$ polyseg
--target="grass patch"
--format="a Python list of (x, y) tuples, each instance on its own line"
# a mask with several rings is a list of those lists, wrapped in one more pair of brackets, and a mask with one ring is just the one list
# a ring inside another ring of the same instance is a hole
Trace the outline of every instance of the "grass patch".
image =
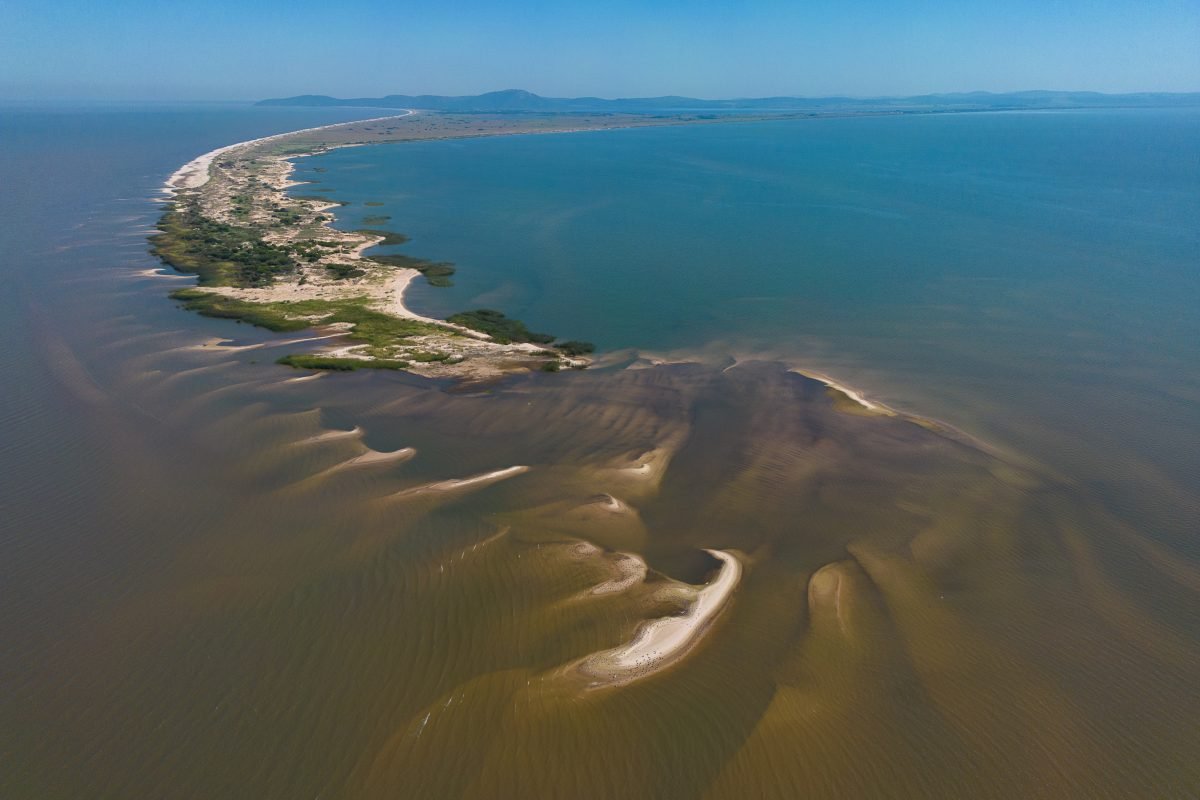
[(554, 342), (555, 336), (529, 331), (523, 322), (507, 317), (501, 312), (490, 309), (478, 309), (457, 314), (448, 318), (449, 322), (465, 326), (487, 334), (499, 343), (506, 344), (516, 342), (520, 343), (529, 342), (543, 344)]
[(391, 219), (391, 215), (368, 215), (363, 218), (363, 223), (369, 226), (380, 225), (386, 223)]
[(274, 308), (272, 304), (252, 303), (214, 293), (189, 288), (176, 291), (171, 294), (171, 298), (180, 301), (184, 309), (196, 312), (204, 316), (242, 321), (274, 331), (296, 331), (309, 327), (312, 323), (306, 320), (294, 319)]
[(353, 371), (359, 369), (379, 369), (402, 370), (410, 366), (409, 362), (403, 360), (387, 359), (377, 359), (369, 360), (332, 357), (308, 354), (295, 354), (282, 356), (275, 363), (301, 369), (308, 369), (342, 371)]
[(254, 303), (195, 289), (184, 289), (173, 293), (171, 297), (182, 302), (184, 307), (206, 316), (239, 320), (275, 331), (294, 331), (322, 324), (345, 323), (352, 326), (347, 335), (348, 339), (366, 344), (378, 355), (384, 356), (393, 348), (409, 344), (408, 337), (433, 334), (458, 335), (443, 327), (415, 320), (396, 317), (367, 308), (365, 296), (340, 300), (307, 300), (287, 302)]

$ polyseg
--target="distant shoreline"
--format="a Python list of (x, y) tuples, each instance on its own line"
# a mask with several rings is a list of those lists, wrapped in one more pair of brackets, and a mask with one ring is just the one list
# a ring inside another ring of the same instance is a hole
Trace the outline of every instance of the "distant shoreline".
[(677, 96), (608, 99), (597, 97), (544, 97), (519, 88), (465, 96), (423, 95), (390, 95), (385, 97), (340, 99), (324, 95), (304, 95), (258, 101), (259, 106), (406, 108), (434, 111), (466, 113), (675, 113), (705, 111), (834, 112), (1028, 110), (1034, 109), (1200, 107), (1200, 92), (1139, 92), (1114, 94), (1084, 91), (1039, 90), (995, 93), (984, 91), (921, 94), (912, 96), (866, 97), (833, 96), (817, 97), (780, 96), (752, 98), (708, 99)]

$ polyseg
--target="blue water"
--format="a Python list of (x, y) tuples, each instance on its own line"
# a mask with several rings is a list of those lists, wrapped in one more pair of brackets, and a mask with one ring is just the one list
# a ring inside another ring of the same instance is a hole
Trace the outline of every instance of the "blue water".
[(399, 144), (344, 150), (301, 162), (300, 178), (325, 181), (348, 206), (339, 211), (339, 225), (361, 228), (363, 215), (389, 214), (388, 227), (414, 237), (404, 251), (458, 264), (454, 288), (412, 287), (408, 300), (419, 311), (437, 316), (480, 306), (499, 308), (539, 330), (596, 342), (602, 349), (635, 348), (656, 353), (771, 354), (833, 374), (895, 405), (949, 422), (1004, 448), (1085, 480), (1112, 484), (1114, 502), (1137, 503), (1144, 480), (1196, 500), (1200, 478), (1200, 116), (1196, 111), (1116, 111), (1005, 113), (786, 121)]
[(1186, 268), (1199, 251), (1200, 117), (1193, 113), (1114, 113), (975, 115), (781, 122), (394, 145), (337, 152), (310, 163), (338, 173), (324, 176), (345, 200), (385, 200), (388, 207), (362, 213), (391, 213), (394, 226), (414, 235), (413, 253), (457, 260), (462, 269), (452, 290), (414, 292), (413, 302), (438, 315), (475, 304), (500, 301), (514, 313), (544, 327), (589, 337), (608, 347), (679, 347), (733, 335), (790, 336), (827, 335), (831, 326), (870, 324), (874, 313), (925, 318), (928, 305), (1019, 306), (1010, 293), (1051, 280), (1098, 288), (1109, 298), (1179, 308), (1198, 277)]

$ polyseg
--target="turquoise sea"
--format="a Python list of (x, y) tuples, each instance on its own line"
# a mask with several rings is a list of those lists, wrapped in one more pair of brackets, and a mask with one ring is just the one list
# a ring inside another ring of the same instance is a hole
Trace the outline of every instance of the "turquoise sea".
[[(275, 365), (277, 356), (321, 344), (180, 310), (167, 293), (195, 280), (164, 269), (147, 252), (167, 176), (194, 156), (230, 142), (379, 114), (378, 110), (166, 105), (0, 108), (0, 641), (0, 796), (7, 798), (798, 798), (1195, 798), (1200, 787), (1200, 211), (1200, 112), (1148, 110), (834, 118), (374, 145), (297, 159), (298, 192), (343, 200), (335, 224), (356, 230), (369, 215), (413, 239), (397, 251), (457, 264), (454, 287), (411, 286), (408, 304), (431, 316), (490, 306), (550, 333), (598, 344), (596, 367), (461, 388), (401, 373), (316, 374)], [(742, 565), (735, 591), (681, 662), (614, 686), (596, 685), (578, 665), (635, 637), (644, 623), (677, 614), (719, 565), (704, 549), (723, 550)], [(792, 369), (825, 374), (911, 416), (867, 416)]]

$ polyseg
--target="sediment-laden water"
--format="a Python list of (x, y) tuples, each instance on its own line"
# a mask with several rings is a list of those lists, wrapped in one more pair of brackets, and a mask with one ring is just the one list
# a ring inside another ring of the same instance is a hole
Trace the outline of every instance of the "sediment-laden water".
[[(736, 329), (727, 319), (680, 334), (650, 315), (641, 334), (630, 305), (569, 224), (553, 235), (559, 272), (536, 285), (471, 252), (507, 251), (508, 205), (460, 214), (461, 240), (437, 231), (439, 183), (402, 180), (358, 192), (351, 167), (374, 158), (365, 147), (322, 156), (329, 183), (346, 193), (345, 224), (372, 194), (423, 255), (457, 260), (459, 287), (416, 295), (415, 302), (479, 305), (489, 286), (514, 285), (500, 306), (534, 326), (616, 347), (689, 353), (689, 363), (657, 363), (631, 352), (585, 373), (534, 375), (469, 390), (396, 374), (311, 375), (271, 363), (302, 339), (178, 312), (164, 294), (187, 279), (155, 275), (143, 241), (157, 213), (147, 197), (180, 161), (225, 142), (334, 120), (327, 114), (281, 121), (256, 110), (6, 114), (21, 159), (4, 157), (5, 271), (2, 424), (0, 788), (9, 797), (1187, 797), (1200, 787), (1197, 606), (1196, 474), (1184, 445), (1196, 435), (1194, 375), (1187, 309), (1196, 231), (1168, 213), (1152, 260), (1054, 270), (1056, 282), (1081, 274), (1075, 293), (1049, 298), (1003, 272), (976, 324), (924, 281), (926, 305), (879, 296), (855, 328), (834, 316), (778, 316)], [(546, 155), (544, 181), (624, 175), (636, 207), (645, 172), (613, 140), (682, 153), (734, 136), (725, 159), (768, 160), (780, 134), (733, 127), (524, 138), (519, 147), (573, 148), (572, 169)], [(667, 669), (634, 670), (610, 686), (587, 659), (630, 642), (646, 622), (686, 612), (693, 590), (727, 569), (707, 549), (732, 554), (742, 569), (736, 587), (685, 656)], [(492, 163), (514, 140), (394, 146), (404, 163)], [(871, 415), (792, 369), (803, 366), (866, 385), (872, 396), (918, 415)], [(729, 286), (721, 305), (696, 295), (695, 313), (789, 295), (766, 266)], [(935, 150), (943, 120), (877, 120), (901, 154)], [(1133, 187), (1134, 201), (1107, 212), (1196, 205), (1195, 184)], [(1159, 281), (1115, 311), (1100, 288), (1151, 262)], [(755, 190), (696, 161), (689, 179), (724, 191), (736, 220)], [(807, 152), (837, 149), (847, 134), (790, 124)], [(1023, 142), (1054, 141), (1041, 116), (1008, 117)], [(665, 269), (649, 282), (668, 318), (683, 307)], [(899, 238), (895, 263), (917, 263), (922, 244)], [(1070, 221), (1084, 212), (1045, 201), (1041, 213)], [(1075, 403), (1076, 420), (1027, 384)], [(1046, 221), (1082, 254), (1096, 245)], [(768, 229), (738, 242), (750, 263)], [(805, 181), (803, 167), (783, 157), (776, 173)], [(879, 165), (860, 152), (864, 172), (840, 171), (851, 184)], [(1071, 314), (1078, 324), (1057, 339), (1046, 331)], [(1180, 138), (1175, 172), (1196, 162)], [(661, 210), (661, 231), (692, 224)], [(1132, 153), (1172, 159), (1161, 143)], [(615, 243), (603, 262), (636, 257)], [(1020, 159), (1039, 175), (1049, 155)], [(955, 183), (983, 193), (978, 174)], [(532, 237), (529, 265), (545, 256)], [(1029, 220), (1009, 208), (1018, 234)], [(819, 263), (796, 283), (819, 279)]]

